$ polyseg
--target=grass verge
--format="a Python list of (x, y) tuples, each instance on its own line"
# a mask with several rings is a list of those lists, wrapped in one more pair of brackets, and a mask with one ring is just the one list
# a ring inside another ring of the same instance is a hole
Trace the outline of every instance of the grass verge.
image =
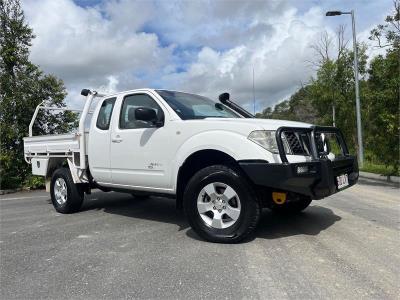
[(364, 162), (364, 164), (362, 168), (360, 168), (361, 171), (373, 173), (377, 174), (384, 175), (400, 176), (400, 171), (399, 169), (396, 173), (392, 167), (388, 167), (384, 165), (371, 163), (372, 162)]

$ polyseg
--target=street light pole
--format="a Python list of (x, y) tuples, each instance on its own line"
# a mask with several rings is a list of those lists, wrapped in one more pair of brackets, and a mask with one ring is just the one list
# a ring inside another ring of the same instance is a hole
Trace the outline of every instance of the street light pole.
[(364, 153), (362, 135), (361, 109), (360, 103), (359, 92), (358, 64), (357, 46), (356, 37), (355, 23), (354, 10), (349, 11), (351, 12), (331, 11), (326, 12), (326, 16), (335, 16), (345, 14), (350, 14), (352, 19), (352, 27), (353, 41), (354, 63), (355, 89), (356, 103), (356, 108), (357, 130), (358, 152), (358, 156), (359, 166), (362, 167), (364, 160)]

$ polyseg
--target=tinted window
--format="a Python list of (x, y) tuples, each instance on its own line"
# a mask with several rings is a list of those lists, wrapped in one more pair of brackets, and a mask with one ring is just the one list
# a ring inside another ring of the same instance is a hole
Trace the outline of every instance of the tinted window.
[(110, 125), (111, 117), (114, 105), (116, 98), (111, 98), (103, 101), (101, 108), (100, 108), (96, 124), (97, 128), (104, 130), (108, 130)]
[(205, 97), (193, 94), (172, 91), (162, 90), (156, 90), (159, 94), (178, 115), (181, 119), (185, 120), (192, 119), (203, 119), (208, 117), (229, 118), (239, 118), (239, 115), (227, 107), (220, 103), (215, 102)]
[(119, 124), (121, 129), (149, 128), (156, 127), (155, 123), (138, 120), (136, 120), (135, 115), (135, 109), (141, 107), (151, 108), (151, 109), (155, 110), (158, 118), (158, 120), (162, 121), (164, 117), (163, 111), (157, 103), (149, 96), (145, 94), (136, 94), (134, 95), (130, 95), (125, 97), (123, 103), (121, 111), (120, 120)]

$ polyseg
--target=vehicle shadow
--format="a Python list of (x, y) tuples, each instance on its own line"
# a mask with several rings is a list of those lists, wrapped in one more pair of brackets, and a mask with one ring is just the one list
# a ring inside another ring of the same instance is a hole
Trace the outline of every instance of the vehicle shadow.
[[(129, 194), (97, 192), (86, 197), (81, 211), (101, 210), (107, 213), (133, 218), (149, 220), (164, 223), (176, 224), (179, 228), (179, 231), (187, 229), (186, 235), (194, 239), (203, 241), (189, 226), (182, 211), (177, 210), (175, 205), (175, 200), (162, 197), (152, 197), (145, 199), (135, 198)], [(275, 213), (268, 209), (263, 210), (259, 224), (254, 234), (242, 243), (251, 242), (254, 238), (275, 239), (298, 235), (318, 235), (321, 231), (325, 230), (342, 219), (330, 209), (317, 205), (312, 205), (304, 211), (295, 215), (284, 215)]]
[(189, 227), (182, 212), (176, 209), (176, 200), (163, 197), (151, 197), (143, 199), (141, 198), (135, 198), (129, 194), (117, 193), (110, 192), (110, 193), (97, 192), (86, 197), (82, 207), (81, 211), (97, 210), (101, 210), (107, 213), (138, 219), (142, 219), (165, 223), (175, 224), (179, 226), (179, 231), (184, 230)]
[(318, 235), (321, 231), (325, 230), (331, 226), (336, 222), (341, 220), (341, 217), (335, 214), (331, 209), (316, 205), (312, 205), (302, 212), (295, 215), (283, 215), (275, 213), (269, 210), (264, 210), (259, 224), (255, 234), (257, 238), (273, 239), (297, 235)]
[[(303, 212), (293, 215), (284, 215), (276, 213), (268, 209), (263, 209), (260, 221), (254, 234), (253, 234), (241, 242), (246, 243), (250, 242), (256, 238), (271, 239), (276, 239), (298, 235), (317, 235), (322, 231), (330, 227), (336, 222), (341, 220), (341, 217), (334, 214), (332, 210), (321, 206), (314, 205), (309, 207)], [(191, 228), (186, 233), (189, 237), (203, 241)]]

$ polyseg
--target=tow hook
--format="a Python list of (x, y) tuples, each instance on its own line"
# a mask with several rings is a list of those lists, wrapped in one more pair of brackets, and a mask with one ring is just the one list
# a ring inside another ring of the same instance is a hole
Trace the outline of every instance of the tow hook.
[(280, 192), (272, 192), (272, 199), (274, 203), (278, 205), (282, 205), (286, 202), (287, 194), (288, 193)]

